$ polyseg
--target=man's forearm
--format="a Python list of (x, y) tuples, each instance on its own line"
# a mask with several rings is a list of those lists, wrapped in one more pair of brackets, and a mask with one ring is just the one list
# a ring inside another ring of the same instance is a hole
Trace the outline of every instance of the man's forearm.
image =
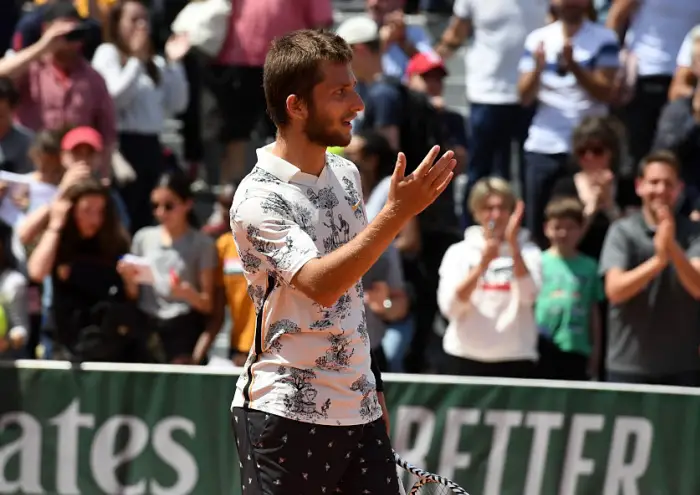
[(633, 269), (626, 271), (616, 269), (609, 271), (605, 278), (605, 289), (606, 295), (612, 304), (617, 304), (624, 303), (639, 293), (657, 276), (662, 272), (667, 264), (656, 255)]
[(609, 102), (612, 96), (612, 83), (600, 75), (583, 68), (575, 62), (571, 67), (571, 71), (580, 85), (591, 96), (597, 100), (605, 103)]
[(529, 106), (536, 101), (539, 90), (541, 72), (537, 70), (521, 75), (518, 85), (518, 88), (521, 102), (523, 106)]
[(688, 259), (684, 251), (675, 241), (670, 251), (670, 258), (672, 263), (675, 267), (681, 284), (692, 297), (696, 299), (700, 299), (700, 274), (693, 264)]
[(46, 50), (46, 45), (40, 39), (40, 41), (18, 52), (11, 56), (6, 56), (0, 59), (0, 77), (18, 78), (27, 72), (30, 63), (42, 55)]
[(353, 239), (336, 250), (322, 257), (310, 261), (295, 275), (291, 284), (316, 302), (326, 307), (331, 306), (371, 268), (405, 225), (407, 219), (398, 215), (386, 205), (373, 221)]

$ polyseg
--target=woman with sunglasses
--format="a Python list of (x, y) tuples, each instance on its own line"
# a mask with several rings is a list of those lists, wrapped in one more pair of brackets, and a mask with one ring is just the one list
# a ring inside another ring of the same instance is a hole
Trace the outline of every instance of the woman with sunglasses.
[(193, 199), (189, 181), (181, 171), (163, 173), (151, 195), (152, 210), (158, 222), (157, 226), (143, 228), (134, 235), (131, 254), (144, 258), (151, 268), (152, 280), (140, 279), (138, 267), (128, 262), (120, 261), (119, 269), (130, 293), (138, 298), (140, 307), (151, 319), (152, 326), (160, 336), (168, 362), (182, 364), (191, 362), (196, 343), (206, 324), (206, 315), (211, 314), (214, 285), (214, 269), (218, 265), (214, 244), (210, 237), (198, 230), (193, 210)]
[(614, 172), (615, 165), (620, 156), (621, 126), (614, 117), (591, 116), (583, 119), (572, 133), (572, 148), (574, 152), (575, 170), (555, 183), (551, 197), (573, 197), (578, 199), (584, 204), (585, 232), (579, 244), (579, 252), (599, 260), (605, 235), (611, 223), (620, 216), (620, 189), (617, 185)]

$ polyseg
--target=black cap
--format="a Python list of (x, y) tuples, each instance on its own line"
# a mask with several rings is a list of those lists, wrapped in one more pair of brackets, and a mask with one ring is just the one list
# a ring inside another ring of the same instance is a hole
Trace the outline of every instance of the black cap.
[(83, 19), (80, 15), (77, 10), (71, 2), (61, 1), (56, 1), (46, 5), (43, 15), (43, 22), (48, 23), (52, 22), (58, 19), (70, 19), (78, 21), (82, 21)]

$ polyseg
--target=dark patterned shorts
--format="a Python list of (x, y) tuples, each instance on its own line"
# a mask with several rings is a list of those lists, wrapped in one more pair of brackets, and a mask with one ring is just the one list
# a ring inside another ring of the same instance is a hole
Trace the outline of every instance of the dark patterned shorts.
[(243, 495), (318, 495), (340, 493), (348, 495), (399, 495), (399, 491), (396, 467), (388, 436), (382, 419), (364, 425), (350, 426), (327, 426), (300, 422), (250, 409), (234, 408), (232, 416), (240, 462)]

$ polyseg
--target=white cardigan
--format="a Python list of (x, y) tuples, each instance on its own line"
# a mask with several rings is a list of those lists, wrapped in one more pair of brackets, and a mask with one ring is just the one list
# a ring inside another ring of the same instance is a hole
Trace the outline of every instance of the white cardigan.
[(97, 48), (92, 61), (93, 66), (104, 78), (109, 92), (114, 101), (117, 115), (117, 127), (119, 131), (151, 135), (159, 135), (163, 130), (166, 119), (185, 110), (188, 104), (188, 82), (181, 63), (167, 63), (163, 57), (159, 56), (154, 57), (154, 62), (160, 73), (160, 80), (157, 86), (148, 75), (145, 66), (139, 59), (132, 57), (123, 64), (118, 50), (114, 44), (104, 43)]

